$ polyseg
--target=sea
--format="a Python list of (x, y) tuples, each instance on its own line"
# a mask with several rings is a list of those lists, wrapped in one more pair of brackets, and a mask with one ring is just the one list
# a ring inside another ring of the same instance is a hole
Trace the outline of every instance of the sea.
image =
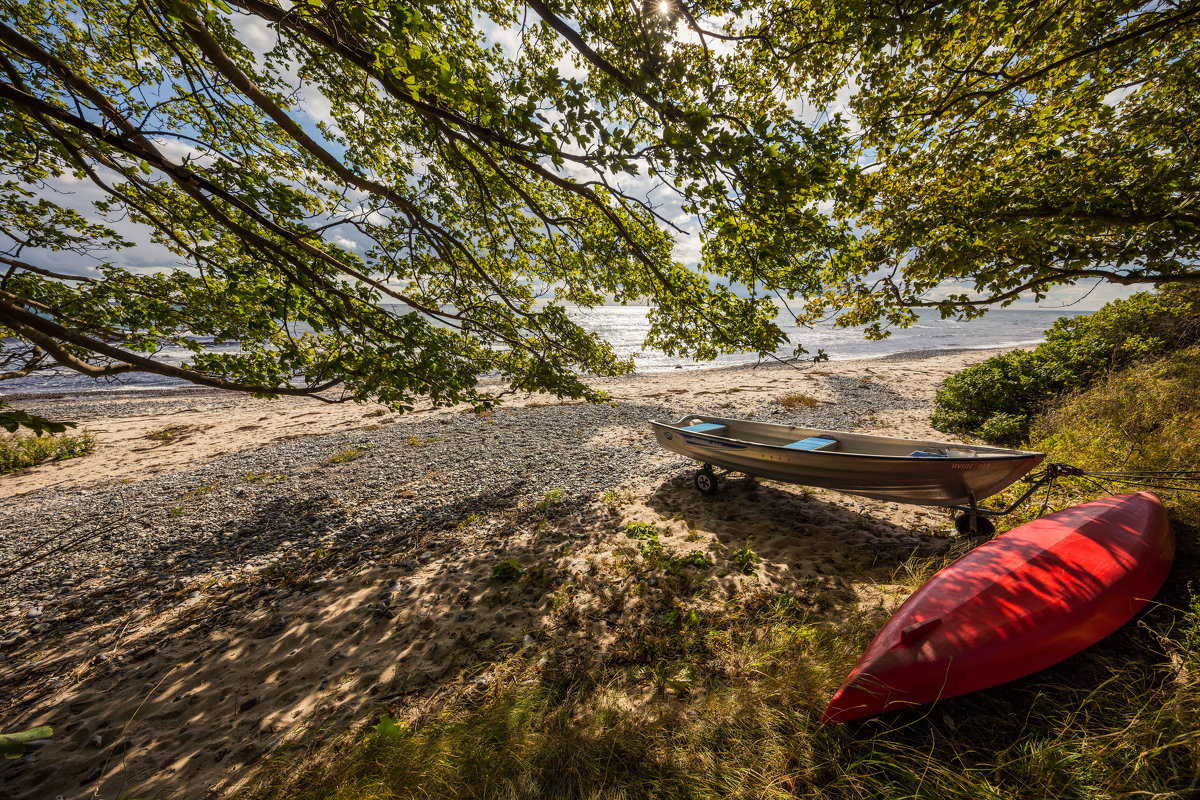
[[(830, 322), (809, 328), (783, 327), (791, 342), (775, 354), (782, 359), (791, 356), (796, 343), (803, 344), (810, 356), (822, 349), (831, 360), (872, 358), (903, 353), (1030, 346), (1043, 340), (1045, 331), (1060, 317), (1088, 313), (1058, 309), (998, 309), (972, 321), (943, 320), (934, 310), (920, 310), (914, 326), (894, 330), (884, 340), (866, 340), (862, 328), (835, 328)], [(632, 357), (638, 374), (678, 369), (694, 370), (758, 362), (755, 353), (730, 353), (708, 362), (695, 362), (646, 348), (643, 343), (649, 328), (646, 305), (611, 305), (589, 309), (575, 308), (568, 311), (582, 326), (608, 340), (621, 357)], [(95, 379), (66, 371), (0, 382), (0, 399), (13, 394), (49, 394), (114, 391), (148, 391), (190, 387), (185, 381), (150, 374), (134, 373), (108, 379)], [(164, 350), (159, 357), (177, 365), (191, 355), (181, 348)], [(236, 344), (214, 344), (211, 339), (199, 338), (201, 344), (215, 351), (236, 351)]]

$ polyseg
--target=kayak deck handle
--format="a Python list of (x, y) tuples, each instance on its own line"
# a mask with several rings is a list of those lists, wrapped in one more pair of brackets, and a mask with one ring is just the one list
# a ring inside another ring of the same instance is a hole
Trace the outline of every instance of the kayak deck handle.
[(942, 622), (942, 617), (933, 617), (905, 627), (901, 630), (901, 643), (906, 646), (912, 646), (925, 640)]

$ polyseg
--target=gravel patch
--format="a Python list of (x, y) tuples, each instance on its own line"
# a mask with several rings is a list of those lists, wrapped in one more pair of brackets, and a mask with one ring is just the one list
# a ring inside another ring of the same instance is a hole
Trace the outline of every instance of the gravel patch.
[[(367, 564), (401, 564), (454, 546), (463, 523), (507, 515), (510, 521), (490, 523), (495, 546), (502, 547), (504, 529), (520, 511), (551, 499), (565, 514), (634, 478), (654, 478), (690, 468), (692, 462), (659, 449), (647, 424), (651, 418), (676, 419), (693, 409), (666, 405), (575, 405), (503, 409), (487, 414), (455, 413), (430, 420), (297, 438), (216, 459), (189, 470), (83, 488), (49, 488), (25, 494), (0, 510), (0, 598), (0, 656), (4, 644), (79, 626), (86, 614), (116, 615), (131, 605), (158, 611), (218, 581), (269, 569), (302, 571), (313, 580)], [(832, 403), (793, 411), (765, 402), (750, 415), (765, 421), (844, 430), (871, 423), (880, 409), (922, 408), (928, 401), (907, 397), (879, 383), (829, 376), (827, 385), (837, 393)], [(54, 411), (79, 419), (136, 408), (137, 414), (167, 413), (184, 420), (189, 404), (205, 402), (265, 402), (222, 393), (181, 392), (171, 395), (115, 400), (92, 395), (60, 400)]]

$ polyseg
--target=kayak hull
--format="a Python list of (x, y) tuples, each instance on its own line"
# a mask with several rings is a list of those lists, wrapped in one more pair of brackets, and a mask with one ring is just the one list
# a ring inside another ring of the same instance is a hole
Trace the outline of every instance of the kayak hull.
[(1115, 631), (1143, 608), (1164, 584), (1174, 556), (1174, 538), (1164, 507), (1154, 494), (1144, 492), (1105, 498), (1057, 512), (1009, 531), (950, 564), (914, 593), (885, 625), (831, 701), (823, 717), (824, 723), (843, 722), (968, 693), (1030, 675), (1077, 653)]

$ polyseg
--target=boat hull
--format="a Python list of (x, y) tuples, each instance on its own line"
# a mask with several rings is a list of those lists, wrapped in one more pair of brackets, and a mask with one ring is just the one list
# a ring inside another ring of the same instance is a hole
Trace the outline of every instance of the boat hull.
[(986, 543), (942, 570), (908, 599), (875, 638), (825, 711), (823, 722), (843, 722), (972, 692), (1029, 675), (1075, 654), (1112, 633), (1144, 607), (1164, 584), (1174, 555), (1174, 538), (1164, 507), (1155, 495), (1145, 492), (1106, 498), (1066, 509), (1021, 526)]
[[(965, 506), (1003, 490), (1038, 465), (1044, 459), (1044, 454), (934, 441), (899, 439), (836, 431), (828, 431), (693, 415), (675, 423), (651, 422), (660, 447), (716, 467), (769, 479), (829, 489), (886, 501), (949, 507)], [(789, 449), (786, 443), (812, 436), (835, 435), (845, 450), (808, 451)], [(719, 435), (685, 430), (686, 423), (696, 420), (725, 427), (731, 435)], [(919, 447), (937, 447), (951, 454), (940, 458), (914, 458), (907, 454)]]

